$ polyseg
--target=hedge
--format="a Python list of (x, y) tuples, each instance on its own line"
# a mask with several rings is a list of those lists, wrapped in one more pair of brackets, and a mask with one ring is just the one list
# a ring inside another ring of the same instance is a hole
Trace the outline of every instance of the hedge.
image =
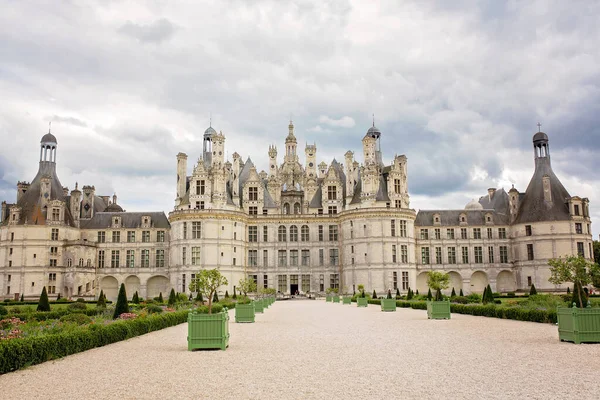
[[(74, 312), (66, 309), (57, 310), (46, 312), (32, 312), (11, 314), (7, 315), (7, 318), (14, 317), (18, 318), (25, 322), (31, 320), (44, 321), (52, 319), (59, 319), (63, 316)], [(88, 309), (86, 310), (77, 310), (76, 312), (82, 313), (90, 316), (94, 316), (104, 311), (103, 310), (93, 309)]]
[(17, 370), (24, 367), (41, 363), (98, 347), (106, 345), (186, 322), (189, 311), (185, 310), (171, 313), (157, 314), (148, 317), (114, 322), (108, 325), (89, 325), (68, 333), (8, 340), (0, 342), (0, 374)]

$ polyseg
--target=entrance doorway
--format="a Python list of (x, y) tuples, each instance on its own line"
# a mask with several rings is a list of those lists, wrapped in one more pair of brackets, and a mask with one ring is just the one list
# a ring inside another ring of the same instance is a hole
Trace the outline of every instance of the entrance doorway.
[(299, 289), (299, 288), (298, 284), (290, 284), (290, 294), (294, 296)]

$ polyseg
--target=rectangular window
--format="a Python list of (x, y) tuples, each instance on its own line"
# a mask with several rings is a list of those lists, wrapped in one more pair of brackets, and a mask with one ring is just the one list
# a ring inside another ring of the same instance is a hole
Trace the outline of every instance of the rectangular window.
[[(49, 281), (56, 281), (56, 273), (49, 273)], [(9, 277), (8, 281), (10, 282), (10, 274)]]
[(147, 249), (142, 249), (141, 252), (141, 267), (147, 268), (148, 266), (149, 268), (149, 250)]
[(257, 242), (258, 240), (258, 227), (256, 226), (248, 226), (248, 241), (251, 242)]
[(330, 261), (330, 265), (335, 266), (339, 265), (338, 264), (339, 258), (339, 250), (337, 249), (330, 249), (329, 251)]
[(157, 231), (157, 242), (164, 242), (165, 240), (165, 231)]
[(584, 248), (584, 243), (582, 242), (577, 242), (577, 254), (582, 257), (585, 257)]
[(583, 233), (582, 224), (583, 223), (575, 223), (575, 229), (577, 234), (581, 234)]
[(407, 237), (407, 221), (405, 220), (400, 220), (400, 237)]
[(183, 239), (187, 239), (187, 222), (183, 222)]
[(448, 264), (455, 264), (457, 263), (456, 258), (456, 248), (454, 247), (448, 247)]
[(420, 232), (420, 238), (423, 239), (429, 239), (429, 234), (428, 229), (421, 229)]
[(50, 259), (49, 262), (49, 266), (52, 267), (56, 267), (57, 265), (57, 260), (55, 259)]
[(301, 241), (304, 242), (308, 242), (309, 240), (309, 229), (307, 225), (303, 225), (301, 228)]
[(501, 239), (506, 239), (506, 228), (498, 228), (498, 237)]
[(434, 231), (435, 238), (436, 240), (440, 240), (441, 238), (441, 229), (439, 228), (435, 228)]
[(329, 241), (337, 241), (338, 239), (338, 226), (336, 225), (329, 225)]
[(468, 247), (463, 247), (461, 248), (462, 254), (462, 263), (467, 264), (469, 263), (469, 254)]
[(199, 247), (192, 247), (191, 250), (191, 257), (192, 265), (200, 265), (201, 263), (200, 256), (200, 252), (201, 248)]
[(319, 249), (319, 265), (322, 266), (324, 265), (324, 249)]
[(324, 230), (323, 225), (319, 225), (318, 228), (318, 239), (319, 241), (323, 241), (324, 239)]
[(532, 278), (533, 277), (529, 276), (527, 278), (527, 285), (530, 286), (532, 285)]
[(161, 268), (165, 266), (165, 261), (164, 250), (162, 249), (158, 250), (156, 250), (155, 257), (155, 263), (156, 261), (155, 267)]
[(319, 215), (323, 215), (323, 210), (324, 209), (320, 208), (319, 207), (317, 215), (318, 214)]
[(51, 231), (51, 240), (57, 241), (58, 239), (59, 241), (59, 229), (55, 228), (54, 227)]
[(120, 243), (120, 231), (113, 231), (112, 234), (112, 242), (115, 243)]
[(120, 254), (119, 250), (112, 250), (111, 253), (111, 268), (119, 268), (119, 261)]
[(339, 288), (339, 274), (330, 274), (330, 288)]
[(258, 256), (257, 250), (248, 250), (248, 262), (249, 266), (257, 266), (258, 262), (257, 258)]
[(258, 215), (258, 207), (256, 206), (249, 206), (249, 215)]
[(196, 195), (204, 195), (205, 193), (205, 181), (203, 180), (199, 180), (197, 181), (196, 182)]
[(489, 263), (494, 263), (494, 248), (493, 246), (489, 246), (488, 249), (488, 257)]
[(534, 260), (534, 251), (533, 244), (527, 244), (527, 254), (528, 260)]
[(282, 293), (286, 293), (287, 291), (287, 275), (278, 275), (278, 291)]
[(331, 215), (337, 214), (337, 206), (328, 206), (328, 214)]
[(127, 242), (130, 243), (135, 242), (135, 231), (127, 231)]
[(58, 208), (53, 208), (52, 211), (52, 221), (59, 221), (60, 219), (60, 209)]
[(186, 265), (187, 261), (187, 249), (188, 248), (184, 247), (182, 249), (182, 264), (185, 265)]
[(402, 271), (402, 290), (408, 290), (409, 286), (409, 279), (408, 272), (406, 271)]
[(281, 242), (285, 242), (287, 237), (286, 228), (285, 226), (279, 226), (278, 231), (278, 241)]
[(500, 263), (508, 263), (508, 250), (507, 246), (501, 246), (499, 247), (500, 259)]
[[(50, 247), (50, 254), (53, 255), (57, 255), (58, 251), (58, 247)], [(12, 254), (13, 250), (14, 249), (10, 248), (10, 254)]]
[(187, 291), (186, 284), (186, 274), (182, 274), (182, 293), (185, 293)]
[(303, 249), (301, 252), (302, 261), (301, 259), (302, 266), (309, 266), (310, 262), (310, 250), (306, 249)]
[(461, 239), (468, 239), (467, 230), (467, 228), (461, 228)]
[(397, 272), (395, 271), (393, 271), (393, 290), (397, 290), (398, 286), (398, 279)]
[(442, 247), (435, 247), (435, 250), (436, 264), (441, 264), (443, 263), (442, 256)]
[(395, 200), (395, 208), (401, 208), (402, 206), (401, 200)]
[(487, 237), (488, 239), (492, 239), (493, 237), (493, 232), (492, 228), (487, 228)]
[(264, 288), (268, 288), (268, 275), (264, 274), (266, 275), (263, 275), (263, 286)]
[(258, 201), (258, 187), (249, 187), (249, 201)]
[(451, 239), (451, 240), (455, 239), (455, 232), (453, 228), (450, 228), (446, 230), (447, 234), (447, 239)]
[(287, 254), (286, 250), (278, 250), (278, 266), (287, 266)]
[(192, 222), (192, 239), (200, 239), (201, 237), (201, 222), (199, 221), (194, 221), (196, 222)]
[(301, 288), (302, 292), (306, 293), (310, 292), (310, 275), (306, 274), (303, 274), (301, 277), (301, 284), (302, 284)]
[(476, 239), (481, 239), (481, 228), (473, 228), (473, 238)]
[(483, 248), (480, 246), (475, 246), (474, 249), (474, 259), (475, 263), (483, 263)]
[(328, 192), (328, 200), (337, 200), (337, 187), (335, 186), (328, 186), (327, 190)]
[(396, 263), (397, 261), (397, 250), (396, 245), (392, 245), (392, 263)]
[(135, 266), (135, 251), (133, 250), (127, 250), (126, 255), (126, 267), (129, 268), (134, 268)]
[(401, 180), (399, 179), (394, 179), (394, 192), (397, 194), (401, 194)]
[(422, 264), (429, 264), (430, 262), (430, 251), (429, 247), (423, 247), (421, 248)]
[(526, 232), (526, 236), (532, 236), (532, 226), (530, 225), (526, 225), (525, 228)]
[(104, 231), (98, 231), (98, 243), (105, 243), (106, 240), (105, 233)]
[(579, 205), (574, 205), (574, 212), (575, 216), (579, 216), (580, 214), (580, 210)]
[(105, 252), (104, 250), (100, 250), (98, 253), (98, 267), (100, 268), (104, 268), (105, 266)]
[(145, 243), (149, 243), (150, 241), (150, 231), (142, 231), (142, 242)]
[(263, 242), (268, 242), (268, 228), (267, 226), (263, 226)]
[(396, 228), (395, 221), (393, 218), (391, 221), (391, 236), (394, 237), (396, 236)]
[(401, 245), (401, 262), (404, 263), (408, 263), (408, 249), (407, 245)]
[(319, 287), (321, 292), (323, 292), (325, 290), (324, 287), (324, 276), (325, 275), (321, 274), (319, 276)]
[(290, 250), (290, 266), (298, 266), (298, 250)]
[(263, 250), (263, 266), (266, 267), (268, 266), (268, 250)]

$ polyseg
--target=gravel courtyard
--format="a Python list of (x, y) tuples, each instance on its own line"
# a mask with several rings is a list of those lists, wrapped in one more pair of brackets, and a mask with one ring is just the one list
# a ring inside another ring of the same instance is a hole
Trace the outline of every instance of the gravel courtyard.
[(185, 324), (0, 376), (1, 398), (38, 399), (339, 399), (343, 398), (380, 399), (434, 398), (439, 399), (508, 399), (517, 398), (540, 399), (600, 398), (600, 345), (559, 343), (556, 326), (453, 314), (450, 321), (428, 321), (423, 310), (398, 309), (396, 313), (383, 313), (376, 305), (367, 308), (316, 301), (278, 301), (263, 314), (258, 314), (254, 324), (237, 324), (230, 320), (231, 341), (227, 351), (187, 351)]

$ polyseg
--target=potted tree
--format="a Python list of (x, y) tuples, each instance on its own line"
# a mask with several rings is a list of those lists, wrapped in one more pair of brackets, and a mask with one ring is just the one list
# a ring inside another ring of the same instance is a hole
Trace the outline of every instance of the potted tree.
[(359, 291), (360, 289), (360, 294), (357, 298), (357, 307), (368, 307), (368, 299), (365, 294), (364, 287), (363, 285), (358, 285)]
[(254, 323), (255, 321), (255, 305), (247, 296), (247, 294), (256, 291), (256, 283), (251, 279), (245, 279), (239, 280), (239, 285), (240, 291), (244, 294), (243, 298), (239, 299), (236, 304), (235, 311), (235, 319), (236, 323), (243, 323), (241, 322)]
[(427, 300), (427, 315), (429, 319), (450, 319), (450, 302), (442, 298), (441, 290), (449, 288), (449, 275), (446, 273), (435, 271), (429, 271), (428, 274), (427, 283), (430, 289), (436, 290), (435, 300)]
[(326, 302), (332, 302), (332, 299), (333, 297), (331, 293), (332, 293), (332, 288), (327, 288), (326, 291)]
[(342, 304), (351, 304), (352, 297), (348, 294), (348, 288), (345, 286), (344, 285), (343, 291)]
[(396, 311), (396, 300), (392, 297), (391, 290), (388, 290), (387, 296), (385, 299), (381, 299), (380, 302), (381, 307), (381, 311), (385, 311), (394, 312)]
[(339, 290), (338, 288), (334, 288), (332, 289), (333, 295), (332, 300), (334, 303), (338, 303), (340, 302), (340, 298), (339, 293), (338, 295)]
[(574, 284), (573, 300), (573, 308), (558, 307), (557, 312), (559, 340), (577, 343), (591, 343), (600, 342), (600, 308), (592, 308), (586, 297), (583, 287), (592, 283), (600, 277), (600, 266), (596, 263), (587, 260), (581, 256), (568, 256), (564, 259), (560, 258), (549, 260), (551, 275), (549, 281), (554, 284), (561, 284), (569, 281)]
[(219, 348), (224, 351), (228, 346), (229, 338), (229, 317), (226, 307), (221, 312), (213, 314), (213, 296), (220, 286), (229, 284), (227, 280), (218, 269), (198, 271), (189, 286), (190, 291), (203, 293), (207, 295), (208, 301), (208, 307), (202, 306), (188, 314), (188, 350), (201, 349), (212, 349)]

